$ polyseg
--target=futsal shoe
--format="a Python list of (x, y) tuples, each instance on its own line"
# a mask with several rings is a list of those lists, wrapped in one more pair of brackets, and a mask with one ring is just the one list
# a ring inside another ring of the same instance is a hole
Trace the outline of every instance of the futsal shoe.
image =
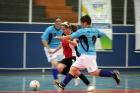
[(120, 83), (120, 75), (119, 71), (115, 70), (114, 72), (113, 70), (113, 77), (115, 80), (118, 86)]
[(95, 86), (91, 85), (89, 87), (88, 85), (87, 91), (93, 91), (95, 88)]
[(56, 82), (55, 85), (56, 85), (58, 90), (61, 91), (65, 90), (64, 89), (64, 88), (61, 84), (60, 82)]

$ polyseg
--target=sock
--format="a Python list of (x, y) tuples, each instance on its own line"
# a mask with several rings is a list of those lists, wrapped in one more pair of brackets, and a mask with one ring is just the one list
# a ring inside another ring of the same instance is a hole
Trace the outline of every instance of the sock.
[(59, 73), (57, 69), (55, 67), (52, 71), (52, 73), (54, 80), (58, 79), (58, 73)]
[(102, 77), (112, 77), (113, 75), (114, 74), (110, 71), (101, 70), (100, 75)]
[(91, 84), (90, 83), (86, 76), (85, 75), (81, 73), (79, 76), (80, 79), (87, 85)]
[(61, 84), (64, 88), (74, 77), (75, 76), (72, 76), (69, 72), (61, 83)]

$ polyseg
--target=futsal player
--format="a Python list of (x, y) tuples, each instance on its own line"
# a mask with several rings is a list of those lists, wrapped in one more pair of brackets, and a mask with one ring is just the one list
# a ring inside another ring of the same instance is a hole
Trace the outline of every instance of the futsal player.
[[(76, 61), (76, 55), (77, 57), (76, 53), (75, 48), (77, 45), (77, 39), (69, 40), (62, 39), (61, 42), (61, 46), (57, 49), (55, 50), (57, 51), (61, 48), (63, 48), (64, 59), (58, 63), (57, 68), (57, 69), (59, 72), (60, 73), (66, 75), (67, 75), (73, 62)], [(63, 22), (62, 25), (62, 30), (65, 36), (66, 35), (70, 35), (72, 31), (72, 26), (67, 22)], [(77, 78), (76, 81), (78, 78), (79, 77), (88, 87), (88, 90), (93, 90), (94, 88), (84, 74), (80, 73), (79, 76), (74, 78)], [(56, 83), (58, 83), (57, 81)]]
[(99, 30), (96, 29), (91, 27), (91, 18), (87, 15), (80, 17), (80, 19), (82, 28), (75, 32), (70, 35), (65, 36), (61, 37), (57, 37), (60, 39), (64, 39), (69, 40), (76, 38), (78, 38), (79, 39), (78, 50), (80, 52), (81, 56), (79, 57), (78, 58), (75, 63), (73, 63), (68, 74), (66, 76), (62, 82), (56, 84), (60, 90), (64, 90), (64, 89), (67, 85), (75, 76), (79, 76), (81, 72), (79, 71), (82, 69), (87, 69), (88, 73), (93, 76), (108, 77), (112, 77), (116, 82), (118, 86), (120, 83), (120, 76), (119, 71), (108, 71), (100, 69), (99, 70), (96, 62), (97, 55), (96, 57), (96, 52), (95, 47), (96, 39), (101, 37), (105, 35), (104, 33), (99, 31)]
[(61, 25), (62, 21), (60, 17), (56, 17), (55, 20), (54, 24), (55, 22), (55, 24), (50, 26), (47, 28), (45, 30), (41, 37), (42, 42), (44, 46), (44, 50), (48, 60), (48, 62), (51, 62), (52, 68), (52, 74), (54, 79), (54, 83), (56, 81), (58, 81), (58, 72), (55, 66), (56, 66), (57, 62), (63, 59), (62, 49), (61, 51), (61, 49), (52, 55), (52, 54), (56, 48), (58, 48), (60, 45), (60, 40), (53, 37), (60, 36), (62, 36), (62, 32), (63, 33), (61, 29)]

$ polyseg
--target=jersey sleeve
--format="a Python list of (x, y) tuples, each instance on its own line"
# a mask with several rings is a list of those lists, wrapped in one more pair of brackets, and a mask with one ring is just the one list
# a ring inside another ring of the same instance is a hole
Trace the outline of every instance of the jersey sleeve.
[(47, 27), (41, 37), (41, 40), (48, 40), (51, 29), (49, 26), (48, 29)]
[(77, 31), (71, 34), (71, 39), (78, 38), (81, 34), (81, 30), (77, 30)]

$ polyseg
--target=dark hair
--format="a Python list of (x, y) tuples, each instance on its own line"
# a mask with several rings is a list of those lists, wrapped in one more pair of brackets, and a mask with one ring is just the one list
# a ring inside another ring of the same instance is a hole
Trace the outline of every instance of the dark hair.
[(71, 25), (71, 30), (74, 32), (76, 32), (78, 28), (76, 25)]
[(91, 19), (89, 15), (85, 15), (81, 17), (80, 20), (82, 23), (88, 22), (87, 23), (89, 26), (91, 23)]

